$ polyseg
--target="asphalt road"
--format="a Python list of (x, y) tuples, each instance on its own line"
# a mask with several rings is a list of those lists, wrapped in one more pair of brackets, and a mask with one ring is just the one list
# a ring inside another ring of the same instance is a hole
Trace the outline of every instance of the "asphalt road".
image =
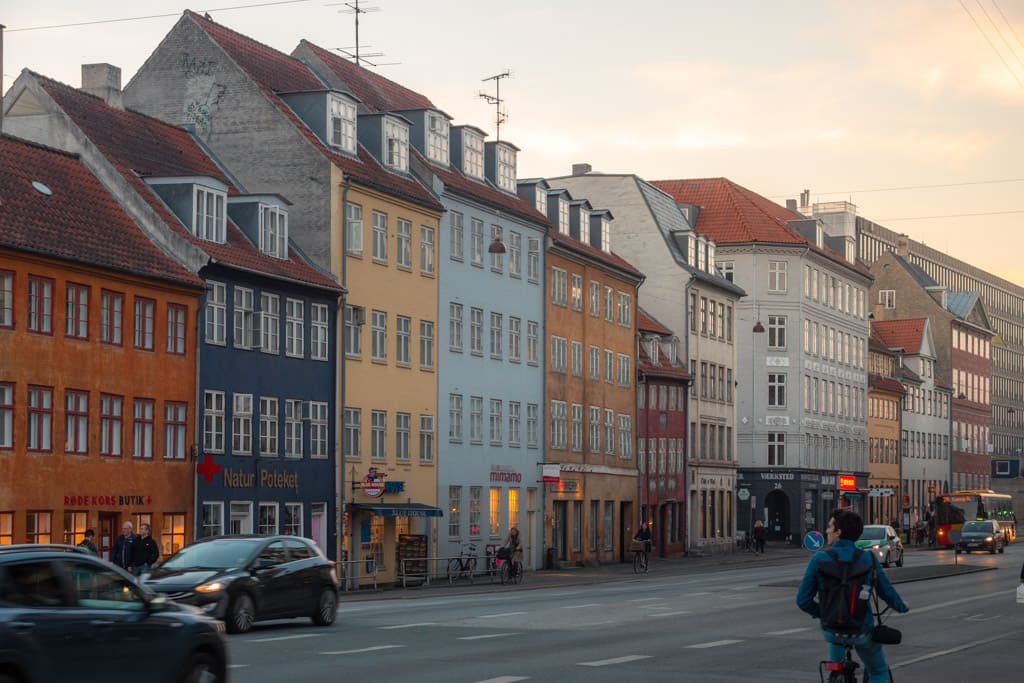
[[(793, 553), (772, 563), (721, 565), (709, 561), (697, 573), (684, 562), (657, 564), (648, 575), (616, 574), (598, 582), (538, 586), (540, 580), (507, 590), (487, 584), (462, 592), (441, 588), (413, 593), (392, 592), (386, 599), (344, 596), (336, 625), (318, 629), (301, 620), (261, 625), (249, 634), (230, 637), (231, 680), (237, 683), (278, 683), (282, 681), (373, 680), (420, 683), (545, 681), (593, 683), (631, 681), (817, 681), (817, 665), (825, 653), (816, 622), (794, 607), (794, 586), (802, 574), (807, 556)], [(1015, 603), (1024, 543), (1014, 543), (1001, 555), (977, 554), (959, 558), (968, 566), (994, 569), (936, 579), (900, 582), (896, 587), (912, 609), (908, 615), (894, 615), (890, 623), (904, 631), (903, 644), (886, 648), (895, 681), (1019, 681), (1022, 656), (1018, 648), (1024, 634), (1024, 606)], [(908, 552), (903, 579), (929, 572), (924, 567), (954, 564), (953, 551)], [(890, 576), (901, 581), (901, 570), (893, 569)]]

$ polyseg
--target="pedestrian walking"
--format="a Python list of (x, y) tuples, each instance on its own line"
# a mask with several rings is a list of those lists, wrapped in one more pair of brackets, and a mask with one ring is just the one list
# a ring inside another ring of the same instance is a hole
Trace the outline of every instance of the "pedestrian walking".
[(82, 540), (77, 546), (83, 548), (95, 556), (99, 556), (99, 551), (93, 540), (95, 534), (93, 529), (87, 529)]
[(138, 576), (149, 573), (153, 564), (161, 557), (159, 547), (150, 534), (151, 530), (150, 525), (142, 522), (139, 529), (140, 533), (132, 547), (132, 565), (130, 570), (133, 575)]
[(766, 528), (761, 520), (756, 520), (754, 526), (753, 533), (755, 544), (755, 552), (765, 554)]
[(133, 546), (138, 537), (134, 532), (133, 524), (129, 521), (125, 521), (122, 527), (122, 534), (116, 538), (111, 551), (110, 561), (116, 565), (126, 570), (131, 571), (133, 564), (134, 557), (133, 552)]

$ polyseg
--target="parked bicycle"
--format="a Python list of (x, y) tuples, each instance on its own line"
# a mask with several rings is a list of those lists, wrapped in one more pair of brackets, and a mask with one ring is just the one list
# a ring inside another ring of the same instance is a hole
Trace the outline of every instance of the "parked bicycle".
[(476, 545), (472, 543), (466, 543), (462, 545), (459, 557), (450, 559), (447, 568), (447, 577), (451, 585), (455, 580), (463, 577), (468, 578), (470, 583), (474, 583), (474, 577), (477, 565)]

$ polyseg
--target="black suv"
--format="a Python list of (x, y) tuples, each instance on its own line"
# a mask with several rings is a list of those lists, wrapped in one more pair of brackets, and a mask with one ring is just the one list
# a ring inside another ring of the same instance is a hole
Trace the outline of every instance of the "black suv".
[(227, 682), (227, 659), (223, 623), (212, 619), (192, 607), (175, 604), (137, 584), (133, 576), (77, 547), (53, 544), (0, 546), (0, 683), (33, 683), (45, 681), (163, 682), (170, 683), (218, 683)]
[(316, 625), (332, 625), (337, 617), (339, 583), (334, 566), (310, 539), (288, 535), (269, 536), (239, 535), (202, 538), (181, 549), (153, 570), (146, 581), (147, 587), (176, 601), (194, 605), (211, 615), (225, 620), (229, 633), (249, 632), (255, 621), (296, 617), (310, 617)]

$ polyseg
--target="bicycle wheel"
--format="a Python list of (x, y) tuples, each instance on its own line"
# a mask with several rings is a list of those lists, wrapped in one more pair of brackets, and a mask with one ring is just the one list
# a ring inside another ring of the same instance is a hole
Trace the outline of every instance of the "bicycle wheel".
[(506, 560), (502, 564), (500, 570), (501, 582), (503, 585), (508, 583), (511, 581), (510, 570), (511, 562)]
[(635, 551), (633, 561), (633, 569), (634, 573), (640, 573), (641, 569), (641, 553)]
[(477, 557), (470, 557), (466, 562), (465, 567), (465, 571), (467, 572), (470, 584), (474, 583), (475, 572), (477, 564)]
[(516, 585), (521, 584), (524, 576), (524, 572), (521, 563), (516, 563), (515, 567), (515, 571), (513, 575), (513, 580)]
[(649, 558), (648, 553), (644, 552), (642, 555), (641, 560), (642, 572), (647, 573), (649, 569)]
[(450, 584), (452, 584), (459, 575), (461, 570), (461, 560), (458, 558), (452, 558), (447, 565), (447, 577)]

